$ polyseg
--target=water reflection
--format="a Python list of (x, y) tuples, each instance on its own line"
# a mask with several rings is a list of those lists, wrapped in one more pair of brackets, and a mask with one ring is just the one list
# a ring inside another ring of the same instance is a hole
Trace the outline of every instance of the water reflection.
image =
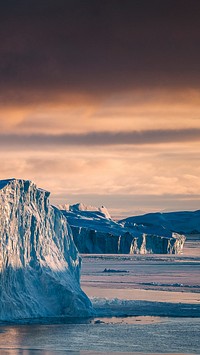
[(67, 355), (79, 355), (110, 354), (115, 353), (115, 355), (125, 353), (129, 353), (134, 354), (138, 353), (142, 354), (149, 353), (153, 354), (164, 353), (177, 353), (181, 354), (188, 353), (200, 353), (199, 335), (200, 333), (200, 318), (178, 318), (156, 317), (126, 317), (118, 318), (114, 317), (112, 318), (98, 318), (88, 323), (70, 324), (41, 324), (0, 326), (0, 355)]

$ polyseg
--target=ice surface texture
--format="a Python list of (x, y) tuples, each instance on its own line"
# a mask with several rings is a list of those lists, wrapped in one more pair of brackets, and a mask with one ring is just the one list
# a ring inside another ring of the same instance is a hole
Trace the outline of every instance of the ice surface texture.
[(83, 208), (81, 204), (68, 206), (62, 211), (71, 227), (76, 245), (78, 249), (81, 253), (135, 254), (157, 253), (159, 254), (174, 253), (172, 254), (179, 253), (182, 249), (184, 244), (185, 238), (184, 236), (173, 232), (168, 229), (158, 225), (156, 225), (149, 227), (139, 226), (133, 223), (127, 226), (122, 223), (118, 223), (112, 220), (106, 209), (104, 207), (100, 209), (92, 207), (91, 211), (90, 209), (85, 207)]
[(62, 316), (70, 316), (74, 317), (85, 316), (89, 316), (92, 311), (91, 303), (80, 287), (79, 278), (81, 260), (73, 241), (71, 230), (65, 218), (58, 208), (52, 207), (49, 203), (49, 192), (37, 188), (35, 184), (30, 181), (12, 179), (0, 181), (0, 320), (13, 320), (23, 318)]

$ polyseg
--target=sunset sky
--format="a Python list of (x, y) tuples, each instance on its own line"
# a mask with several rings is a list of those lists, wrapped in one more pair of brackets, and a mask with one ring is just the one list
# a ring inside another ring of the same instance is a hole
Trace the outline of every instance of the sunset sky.
[(9, 0), (0, 2), (0, 179), (13, 177), (33, 180), (39, 186), (50, 191), (52, 204), (83, 202), (87, 204), (107, 206), (113, 216), (121, 216), (153, 211), (194, 210), (200, 208), (200, 0)]

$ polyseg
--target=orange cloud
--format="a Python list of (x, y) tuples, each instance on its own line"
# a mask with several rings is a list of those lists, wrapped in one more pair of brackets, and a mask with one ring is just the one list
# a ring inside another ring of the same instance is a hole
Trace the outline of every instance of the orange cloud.
[(28, 119), (28, 116), (31, 111), (30, 108), (25, 107), (21, 106), (23, 107), (16, 107), (12, 108), (6, 107), (0, 108), (0, 131), (3, 132), (14, 132), (16, 128), (17, 127), (21, 124)]
[(102, 131), (116, 131), (164, 129), (200, 128), (200, 91), (196, 90), (174, 91), (142, 90), (136, 91), (126, 92), (119, 94), (99, 98), (94, 96), (74, 95), (57, 95), (49, 101), (42, 101), (37, 104), (24, 105), (19, 103), (18, 106), (8, 107), (0, 106), (1, 130), (12, 133), (25, 133), (29, 134), (36, 133), (52, 134), (97, 132)]

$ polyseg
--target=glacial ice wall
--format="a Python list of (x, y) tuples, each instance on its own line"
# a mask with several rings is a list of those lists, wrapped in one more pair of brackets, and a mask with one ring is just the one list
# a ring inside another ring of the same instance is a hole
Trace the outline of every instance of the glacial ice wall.
[(90, 301), (80, 288), (79, 279), (81, 260), (73, 241), (71, 230), (65, 218), (58, 208), (52, 207), (49, 203), (49, 192), (37, 188), (35, 184), (30, 181), (12, 179), (0, 181), (0, 320), (7, 320), (38, 317), (71, 316), (72, 317), (89, 316), (92, 311), (92, 307)]
[(164, 236), (162, 235), (139, 233), (133, 231), (131, 232), (121, 232), (120, 234), (116, 235), (109, 233), (102, 232), (92, 229), (83, 227), (79, 227), (71, 226), (74, 238), (74, 241), (80, 253), (84, 253), (105, 254), (145, 254), (149, 253), (156, 254), (178, 254), (182, 250), (185, 239), (185, 237), (174, 233), (169, 237)]
[(168, 253), (173, 254), (178, 253), (182, 250), (185, 239), (185, 237), (164, 228), (155, 226), (154, 228), (145, 228), (134, 225), (127, 227), (120, 223), (113, 221), (107, 213), (105, 214), (98, 210), (79, 209), (77, 203), (76, 208), (71, 206), (62, 211), (71, 227), (73, 233), (74, 241), (80, 253), (95, 253), (99, 254), (103, 253), (110, 254), (142, 254), (151, 253), (164, 254)]

